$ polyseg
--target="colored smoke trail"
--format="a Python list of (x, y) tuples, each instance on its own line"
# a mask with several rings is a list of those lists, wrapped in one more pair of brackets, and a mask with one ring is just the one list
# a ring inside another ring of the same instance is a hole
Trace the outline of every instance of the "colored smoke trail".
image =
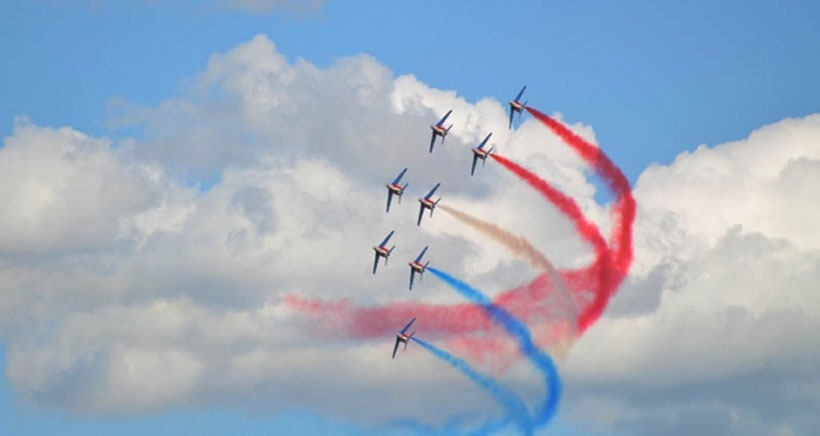
[(566, 216), (571, 220), (579, 234), (592, 245), (596, 253), (595, 268), (597, 272), (597, 286), (591, 286), (595, 289), (592, 303), (584, 307), (578, 319), (578, 329), (581, 334), (599, 318), (609, 299), (609, 290), (614, 290), (618, 285), (612, 286), (612, 263), (611, 254), (606, 241), (597, 226), (586, 218), (575, 201), (570, 197), (564, 194), (537, 175), (504, 157), (498, 154), (490, 155), (508, 170), (529, 184), (551, 202)]
[[(612, 226), (610, 235), (606, 239), (598, 227), (587, 219), (573, 199), (559, 191), (533, 173), (497, 154), (490, 155), (503, 166), (533, 187), (570, 219), (576, 230), (594, 249), (595, 261), (587, 267), (550, 274), (554, 269), (549, 261), (545, 264), (534, 257), (526, 257), (530, 263), (546, 271), (528, 283), (499, 293), (494, 302), (485, 295), (452, 277), (445, 281), (455, 289), (479, 304), (433, 304), (418, 302), (401, 302), (372, 307), (361, 306), (350, 300), (324, 301), (294, 296), (285, 297), (285, 304), (322, 322), (310, 323), (321, 336), (331, 338), (372, 338), (394, 333), (394, 320), (417, 316), (426, 320), (430, 335), (450, 341), (454, 338), (474, 353), (465, 355), (472, 360), (501, 355), (506, 359), (517, 359), (520, 355), (511, 352), (512, 342), (506, 337), (500, 338), (493, 335), (498, 328), (487, 316), (518, 338), (520, 350), (544, 373), (547, 392), (543, 405), (536, 415), (536, 426), (547, 424), (555, 415), (562, 388), (557, 370), (551, 359), (535, 346), (532, 333), (517, 317), (535, 327), (543, 327), (544, 312), (550, 308), (550, 296), (556, 294), (555, 288), (562, 285), (568, 288), (581, 312), (573, 326), (579, 335), (598, 320), (627, 273), (633, 259), (632, 230), (636, 214), (636, 206), (629, 183), (619, 168), (600, 150), (558, 122), (528, 106), (527, 110), (577, 152), (605, 183), (616, 199), (611, 208)], [(464, 219), (465, 215), (450, 214), (500, 242), (498, 235)], [(560, 338), (562, 334), (559, 326), (547, 324), (546, 336)], [(504, 426), (507, 421), (485, 424), (484, 431), (498, 425)], [(442, 272), (428, 268), (443, 279)], [(539, 334), (544, 332), (533, 328)]]
[[(497, 328), (485, 315), (482, 309), (470, 303), (434, 304), (416, 301), (396, 302), (384, 305), (370, 307), (357, 304), (354, 300), (332, 300), (326, 301), (293, 295), (285, 296), (284, 304), (299, 314), (307, 316), (305, 327), (316, 337), (337, 340), (342, 338), (359, 339), (372, 339), (395, 334), (395, 319), (408, 319), (415, 316), (425, 320), (426, 335), (445, 340), (455, 338), (464, 339), (469, 335), (475, 335), (476, 355), (494, 354), (500, 351), (487, 343), (490, 336), (483, 334)], [(549, 322), (551, 318), (545, 315), (551, 309), (545, 305), (550, 302), (549, 293), (552, 287), (550, 278), (544, 273), (528, 282), (499, 294), (496, 299), (497, 303), (527, 322), (546, 324), (555, 333), (550, 333), (551, 337), (560, 338), (566, 337), (568, 327)], [(573, 290), (581, 282), (585, 283), (586, 274), (561, 272), (561, 276)], [(551, 350), (556, 344), (548, 344)]]
[(575, 226), (577, 231), (592, 245), (598, 255), (602, 255), (608, 251), (607, 243), (596, 225), (585, 217), (576, 202), (570, 197), (563, 193), (535, 174), (512, 161), (496, 153), (490, 155), (497, 161), (508, 170), (526, 182), (538, 191), (557, 207), (559, 210), (571, 220)]
[(518, 339), (521, 350), (545, 376), (546, 398), (540, 410), (536, 412), (535, 423), (537, 427), (548, 424), (555, 415), (562, 390), (561, 381), (556, 367), (551, 358), (536, 347), (531, 333), (525, 324), (506, 310), (495, 304), (489, 297), (478, 290), (448, 274), (430, 266), (428, 270), (463, 296), (480, 306), (490, 318), (499, 323), (512, 335)]
[(618, 287), (625, 277), (633, 260), (632, 235), (632, 228), (636, 215), (636, 204), (628, 181), (624, 174), (600, 148), (588, 142), (561, 123), (535, 109), (527, 107), (528, 111), (543, 124), (549, 128), (567, 144), (577, 152), (605, 183), (618, 200), (613, 208), (614, 224), (610, 238), (610, 249), (614, 269), (606, 281), (601, 283), (599, 289), (587, 310), (587, 316), (581, 324), (581, 331), (583, 331), (601, 316)]
[(551, 348), (555, 352), (564, 355), (576, 338), (578, 307), (562, 278), (558, 273), (553, 265), (542, 252), (535, 248), (526, 238), (515, 235), (495, 224), (480, 219), (447, 204), (440, 204), (440, 208), (463, 223), (489, 237), (502, 245), (514, 254), (526, 258), (532, 267), (541, 272), (546, 272), (552, 280), (547, 284), (552, 286), (552, 292), (545, 290), (543, 297), (550, 299), (543, 302), (546, 309), (550, 311), (549, 318), (543, 321), (553, 324), (561, 323), (563, 327), (560, 331), (564, 337), (554, 337), (555, 342)]
[(523, 401), (515, 392), (488, 376), (480, 373), (475, 370), (465, 361), (456, 357), (441, 349), (416, 337), (410, 338), (420, 345), (439, 359), (444, 361), (464, 374), (479, 386), (490, 393), (504, 408), (510, 417), (522, 430), (526, 434), (532, 434), (533, 428), (527, 408)]
[[(561, 209), (568, 216), (583, 219), (582, 225), (575, 224), (585, 239), (595, 247), (596, 259), (592, 265), (578, 270), (560, 271), (561, 282), (541, 274), (530, 282), (500, 293), (495, 302), (529, 323), (539, 323), (545, 316), (554, 283), (565, 283), (577, 301), (581, 312), (578, 318), (578, 329), (581, 333), (599, 318), (628, 270), (632, 257), (632, 227), (635, 216), (635, 204), (628, 182), (622, 173), (602, 151), (573, 133), (559, 123), (529, 107), (531, 113), (575, 149), (606, 183), (617, 197), (612, 209), (613, 223), (608, 247), (599, 230), (585, 219), (574, 201), (531, 173), (532, 178), (527, 181)], [(430, 333), (445, 338), (489, 331), (493, 327), (481, 314), (480, 310), (465, 304), (446, 305), (415, 302), (402, 302), (373, 307), (362, 307), (349, 300), (322, 301), (291, 296), (286, 298), (286, 303), (300, 312), (321, 318), (323, 327), (314, 322), (310, 328), (325, 330), (318, 333), (323, 336), (362, 338), (371, 338), (391, 333), (394, 328), (388, 320), (420, 315), (431, 323)], [(475, 336), (475, 357), (498, 353), (500, 348), (487, 344), (481, 345), (480, 336)], [(560, 331), (547, 332), (545, 336), (561, 337)], [(528, 171), (518, 166), (519, 175), (527, 176)], [(491, 155), (501, 163), (501, 155)], [(508, 161), (512, 170), (516, 165)]]
[(455, 218), (498, 242), (503, 245), (514, 254), (522, 256), (526, 258), (533, 268), (554, 274), (557, 272), (552, 263), (547, 259), (545, 255), (532, 246), (524, 237), (517, 236), (506, 230), (494, 224), (479, 219), (467, 213), (446, 204), (441, 204), (437, 207), (443, 210), (451, 215)]
[(582, 158), (606, 183), (609, 189), (619, 200), (619, 205), (615, 207), (615, 212), (621, 215), (621, 219), (615, 221), (620, 224), (620, 228), (614, 230), (610, 242), (615, 247), (616, 261), (619, 272), (625, 275), (629, 268), (633, 257), (632, 244), (632, 226), (634, 222), (636, 211), (636, 205), (629, 182), (623, 173), (601, 149), (585, 140), (560, 122), (533, 108), (527, 107), (528, 111), (537, 119), (550, 129), (577, 152)]

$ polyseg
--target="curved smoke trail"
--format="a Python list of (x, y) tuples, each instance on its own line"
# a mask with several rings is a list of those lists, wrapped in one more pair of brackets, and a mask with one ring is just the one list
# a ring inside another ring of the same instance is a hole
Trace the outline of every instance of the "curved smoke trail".
[(557, 274), (554, 265), (547, 259), (545, 255), (534, 247), (523, 237), (517, 236), (506, 230), (494, 224), (482, 220), (467, 213), (446, 204), (441, 204), (438, 207), (460, 221), (488, 236), (504, 246), (514, 254), (522, 256), (526, 258), (533, 268), (539, 269), (552, 274)]
[(479, 386), (490, 393), (505, 409), (514, 422), (520, 427), (525, 434), (532, 434), (533, 428), (527, 407), (518, 395), (510, 389), (488, 376), (480, 373), (475, 370), (465, 361), (456, 357), (441, 349), (416, 337), (412, 337), (413, 340), (435, 356), (444, 361), (464, 374), (471, 380)]
[(597, 320), (601, 313), (599, 309), (600, 303), (605, 299), (604, 304), (608, 301), (607, 290), (610, 289), (612, 270), (612, 263), (611, 254), (607, 243), (596, 224), (586, 218), (575, 201), (532, 172), (499, 154), (490, 155), (505, 168), (529, 184), (551, 202), (566, 216), (571, 220), (576, 229), (593, 247), (596, 253), (595, 268), (597, 272), (597, 284), (593, 299), (593, 304), (586, 306), (579, 316), (578, 323), (580, 333), (582, 333)]
[(553, 352), (559, 352), (562, 356), (567, 352), (576, 338), (579, 309), (564, 281), (553, 265), (542, 252), (535, 248), (526, 238), (515, 235), (495, 224), (487, 222), (447, 204), (442, 204), (438, 207), (465, 224), (487, 236), (504, 246), (512, 253), (526, 258), (532, 267), (548, 274), (551, 280), (552, 292), (547, 295), (552, 297), (548, 303), (552, 316), (548, 321), (552, 323), (562, 323), (561, 328), (556, 329), (562, 337), (553, 339), (557, 341), (551, 348)]
[[(610, 181), (620, 199), (613, 209), (614, 218), (611, 239), (617, 251), (613, 254), (597, 226), (586, 218), (572, 198), (565, 195), (531, 172), (497, 154), (490, 155), (497, 161), (524, 180), (540, 192), (574, 222), (577, 230), (596, 250), (596, 260), (591, 266), (578, 270), (560, 272), (562, 279), (569, 287), (581, 309), (578, 319), (578, 331), (580, 335), (601, 316), (609, 301), (626, 274), (632, 258), (632, 227), (635, 215), (635, 204), (628, 183), (622, 173), (600, 150), (563, 128), (563, 140), (572, 142), (590, 164), (594, 165), (600, 176)], [(393, 326), (383, 322), (373, 324), (373, 320), (393, 319), (386, 314), (404, 317), (419, 313), (434, 323), (434, 331), (443, 335), (487, 330), (490, 324), (480, 317), (476, 317), (478, 311), (468, 305), (435, 305), (419, 303), (395, 303), (380, 307), (367, 308), (354, 306), (349, 301), (333, 302), (324, 302), (291, 296), (285, 300), (288, 304), (304, 312), (330, 315), (331, 319), (337, 319), (336, 333), (346, 332), (354, 337), (374, 337), (391, 332)], [(549, 283), (544, 276), (540, 276), (529, 283), (502, 293), (496, 298), (496, 303), (507, 308), (517, 307), (516, 313), (524, 319), (532, 321), (538, 303), (548, 296)], [(589, 299), (585, 293), (591, 291), (593, 295)], [(560, 125), (553, 121), (552, 125), (557, 129)]]
[(592, 168), (606, 184), (611, 193), (623, 204), (615, 210), (623, 216), (619, 221), (625, 228), (621, 231), (614, 231), (610, 243), (616, 247), (619, 271), (625, 274), (629, 267), (633, 256), (631, 243), (632, 237), (631, 225), (634, 221), (636, 212), (636, 203), (632, 194), (630, 184), (623, 173), (601, 149), (580, 137), (563, 124), (535, 109), (527, 107), (528, 111), (537, 119), (550, 129), (581, 156), (584, 161)]
[(555, 415), (562, 390), (561, 381), (556, 368), (551, 358), (536, 347), (531, 334), (526, 325), (506, 310), (494, 304), (490, 298), (478, 290), (448, 274), (430, 266), (428, 270), (462, 295), (480, 306), (490, 318), (502, 325), (509, 333), (517, 337), (521, 350), (545, 376), (546, 398), (541, 408), (535, 413), (535, 426), (540, 427), (548, 424)]
[(505, 168), (529, 184), (551, 202), (565, 215), (572, 221), (576, 229), (593, 247), (598, 255), (605, 255), (608, 251), (607, 243), (596, 224), (587, 219), (576, 202), (570, 197), (560, 191), (534, 173), (499, 154), (495, 153), (490, 155)]
[[(571, 219), (577, 231), (596, 251), (596, 260), (589, 267), (558, 272), (562, 280), (551, 280), (545, 273), (528, 283), (503, 292), (496, 297), (495, 304), (483, 294), (451, 277), (450, 285), (480, 305), (460, 304), (448, 305), (411, 302), (395, 303), (379, 307), (359, 307), (348, 300), (324, 302), (291, 296), (286, 298), (286, 303), (302, 312), (321, 316), (330, 326), (335, 337), (344, 334), (359, 338), (375, 337), (391, 332), (394, 326), (384, 320), (420, 315), (430, 322), (431, 333), (444, 337), (472, 332), (488, 331), (493, 325), (482, 312), (486, 313), (517, 337), (525, 354), (532, 359), (532, 351), (538, 352), (546, 359), (540, 362), (544, 369), (552, 368), (552, 372), (545, 371), (548, 393), (543, 406), (539, 409), (537, 425), (547, 424), (554, 415), (561, 392), (560, 379), (552, 361), (534, 346), (531, 333), (523, 323), (510, 314), (509, 309), (528, 322), (535, 320), (543, 309), (537, 305), (550, 295), (551, 284), (565, 283), (581, 308), (577, 321), (579, 336), (600, 317), (626, 274), (632, 261), (632, 229), (637, 208), (629, 184), (625, 176), (600, 149), (586, 141), (558, 122), (528, 106), (528, 111), (576, 151), (606, 184), (617, 199), (612, 207), (613, 225), (608, 240), (604, 238), (597, 226), (586, 219), (573, 199), (565, 195), (534, 174), (499, 155), (490, 155), (497, 161), (536, 189)], [(594, 293), (591, 299), (585, 296), (590, 292)], [(487, 347), (486, 352), (498, 352)]]
[(608, 304), (609, 300), (625, 277), (633, 260), (632, 237), (632, 228), (636, 215), (636, 203), (632, 194), (631, 187), (625, 175), (600, 148), (585, 140), (560, 122), (533, 108), (527, 107), (528, 112), (550, 129), (581, 156), (583, 160), (587, 163), (606, 184), (608, 188), (617, 199), (617, 203), (613, 208), (613, 213), (618, 217), (613, 220), (614, 226), (610, 239), (610, 249), (613, 259), (614, 271), (597, 294), (589, 308), (587, 317), (581, 325), (582, 331), (597, 320), (602, 314)]

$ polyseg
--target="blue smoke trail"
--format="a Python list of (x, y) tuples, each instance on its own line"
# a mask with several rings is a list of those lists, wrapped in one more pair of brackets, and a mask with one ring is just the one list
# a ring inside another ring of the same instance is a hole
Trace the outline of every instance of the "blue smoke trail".
[(512, 335), (517, 337), (522, 351), (544, 375), (547, 392), (544, 403), (535, 415), (535, 422), (537, 428), (548, 424), (555, 415), (562, 390), (562, 385), (556, 368), (551, 358), (535, 346), (531, 332), (525, 324), (506, 310), (494, 304), (490, 298), (478, 290), (448, 274), (432, 267), (428, 267), (429, 271), (465, 297), (473, 302), (481, 305), (490, 318), (499, 323)]
[[(488, 376), (480, 373), (475, 370), (465, 361), (454, 356), (443, 350), (413, 336), (412, 339), (435, 356), (440, 359), (446, 362), (463, 373), (475, 383), (493, 395), (506, 410), (509, 415), (519, 426), (526, 435), (532, 435), (533, 428), (527, 407), (518, 395), (510, 389)], [(485, 429), (479, 432), (486, 433), (490, 427), (485, 427)]]

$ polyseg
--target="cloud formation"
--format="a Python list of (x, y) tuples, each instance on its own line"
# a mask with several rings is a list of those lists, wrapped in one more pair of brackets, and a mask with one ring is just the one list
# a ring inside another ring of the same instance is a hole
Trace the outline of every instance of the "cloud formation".
[[(610, 430), (624, 424), (634, 434), (652, 434), (661, 424), (685, 435), (701, 421), (733, 434), (805, 434), (818, 423), (804, 412), (820, 401), (817, 391), (790, 388), (811, 379), (815, 385), (820, 375), (816, 365), (820, 343), (812, 332), (820, 328), (820, 305), (814, 295), (820, 272), (820, 234), (811, 222), (820, 187), (820, 114), (800, 119), (787, 119), (759, 129), (743, 140), (680, 154), (671, 165), (653, 165), (641, 175), (634, 190), (640, 206), (636, 227), (636, 258), (629, 282), (612, 303), (608, 317), (580, 342), (566, 368), (571, 378), (611, 399), (613, 392), (631, 399), (626, 419), (611, 423)], [(599, 364), (605, 355), (608, 365)]]
[[(213, 55), (205, 70), (189, 81), (187, 91), (154, 107), (136, 107), (122, 100), (111, 103), (112, 127), (141, 128), (140, 137), (92, 138), (72, 129), (34, 126), (22, 119), (0, 150), (2, 200), (17, 207), (3, 209), (3, 255), (0, 272), (4, 293), (0, 309), (3, 341), (8, 344), (7, 374), (26, 398), (41, 404), (92, 414), (148, 412), (179, 404), (241, 404), (256, 408), (310, 407), (342, 418), (383, 421), (399, 417), (418, 417), (437, 422), (461, 413), (502, 413), (457, 375), (420, 356), (410, 362), (422, 375), (411, 380), (401, 376), (408, 368), (384, 359), (383, 343), (317, 342), (280, 301), (291, 294), (376, 302), (415, 298), (444, 302), (458, 299), (427, 280), (413, 296), (406, 293), (407, 271), (400, 259), (410, 259), (426, 244), (436, 264), (499, 290), (520, 283), (506, 271), (529, 273), (525, 261), (498, 250), (494, 242), (480, 240), (442, 213), (417, 228), (415, 198), (439, 180), (446, 200), (470, 205), (485, 217), (503, 220), (518, 202), (537, 196), (514, 184), (482, 184), (469, 176), (470, 146), (493, 125), (501, 142), (522, 132), (507, 133), (501, 103), (488, 99), (472, 105), (452, 92), (437, 91), (409, 76), (398, 77), (367, 55), (346, 58), (323, 70), (301, 60), (290, 64), (267, 38), (260, 35), (226, 53)], [(389, 229), (396, 229), (394, 261), (373, 278), (370, 274), (371, 248)], [(430, 124), (451, 107), (458, 128), (432, 156), (427, 153)], [(407, 165), (408, 197), (387, 215), (383, 211), (386, 181)], [(555, 235), (569, 225), (545, 205), (509, 221), (531, 230), (551, 219)], [(562, 168), (563, 187), (592, 194), (579, 164)], [(532, 234), (583, 253), (584, 247), (570, 236)], [(363, 407), (361, 402), (400, 393), (404, 403)], [(532, 139), (553, 146), (559, 142), (533, 129)]]
[[(520, 128), (509, 132), (503, 104), (492, 97), (469, 103), (454, 92), (436, 89), (409, 75), (397, 76), (369, 55), (343, 58), (324, 70), (304, 60), (290, 61), (262, 35), (210, 58), (202, 72), (187, 80), (185, 90), (155, 107), (140, 107), (122, 100), (110, 104), (112, 138), (94, 138), (72, 129), (36, 126), (21, 118), (0, 150), (0, 270), (0, 338), (7, 346), (6, 374), (24, 398), (42, 405), (88, 414), (143, 413), (177, 405), (230, 405), (274, 412), (304, 406), (331, 416), (367, 423), (410, 417), (436, 423), (463, 413), (501, 416), (502, 411), (463, 378), (422, 353), (406, 353), (394, 362), (387, 358), (391, 340), (361, 343), (320, 340), (280, 300), (289, 294), (377, 303), (409, 298), (438, 303), (457, 300), (433, 280), (408, 295), (406, 264), (426, 244), (432, 263), (488, 290), (502, 291), (532, 276), (527, 264), (443, 213), (416, 227), (417, 197), (441, 180), (443, 201), (525, 236), (559, 268), (581, 267), (592, 258), (589, 248), (573, 234), (571, 225), (530, 190), (492, 165), (470, 178), (470, 149), (490, 131), (498, 148), (577, 199), (585, 213), (607, 231), (608, 209), (593, 202), (595, 191), (579, 158), (535, 121), (525, 119)], [(574, 348), (562, 370), (568, 375), (566, 416), (593, 416), (602, 430), (655, 435), (660, 427), (686, 435), (699, 428), (730, 434), (800, 434), (818, 422), (807, 410), (818, 401), (817, 342), (820, 312), (812, 287), (820, 277), (820, 234), (813, 227), (820, 176), (820, 114), (765, 126), (741, 141), (682, 153), (671, 165), (653, 165), (638, 178), (635, 260), (630, 276), (603, 319)], [(406, 165), (410, 184), (405, 200), (384, 214), (384, 184)], [(371, 277), (372, 246), (393, 228), (397, 247), (389, 265)], [(446, 143), (428, 155), (430, 124), (451, 108), (454, 128)], [(504, 377), (530, 401), (541, 394), (532, 390), (536, 375), (522, 364)], [(137, 138), (118, 136), (120, 126), (141, 130)], [(595, 140), (590, 126), (571, 125), (583, 137)], [(402, 397), (400, 405), (379, 400)]]

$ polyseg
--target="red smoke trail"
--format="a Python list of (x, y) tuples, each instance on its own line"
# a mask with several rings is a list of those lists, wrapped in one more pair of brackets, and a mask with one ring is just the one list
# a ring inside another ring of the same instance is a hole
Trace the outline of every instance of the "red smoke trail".
[[(567, 216), (580, 219), (578, 227), (582, 235), (595, 249), (597, 258), (590, 266), (576, 270), (559, 271), (559, 275), (575, 298), (582, 312), (578, 324), (579, 334), (583, 332), (599, 318), (628, 270), (632, 260), (632, 227), (635, 217), (635, 203), (627, 180), (622, 173), (600, 149), (584, 140), (561, 124), (536, 110), (528, 108), (531, 113), (577, 151), (606, 183), (616, 196), (616, 203), (612, 206), (613, 224), (608, 247), (599, 230), (583, 216), (574, 201), (543, 181), (535, 181), (535, 188), (544, 188), (544, 195)], [(495, 328), (477, 308), (469, 304), (439, 305), (420, 303), (395, 303), (377, 307), (363, 307), (351, 301), (326, 301), (290, 296), (284, 302), (302, 314), (311, 315), (313, 328), (315, 334), (324, 337), (359, 339), (383, 338), (394, 334), (398, 323), (413, 316), (424, 319), (426, 336), (447, 339), (455, 348), (472, 347), (468, 354), (472, 360), (482, 355), (498, 355), (499, 347), (507, 349), (509, 345), (500, 340)], [(555, 317), (548, 314), (555, 309), (553, 283), (548, 274), (541, 274), (528, 283), (499, 294), (493, 301), (533, 327), (540, 346), (553, 349), (563, 327), (555, 324)], [(507, 355), (511, 360), (515, 357), (512, 353)]]
[[(432, 304), (417, 302), (399, 302), (381, 306), (369, 307), (361, 306), (350, 300), (338, 300), (324, 301), (290, 295), (285, 298), (285, 303), (299, 313), (307, 316), (304, 328), (318, 338), (349, 339), (372, 339), (390, 337), (396, 333), (397, 323), (415, 316), (423, 323), (425, 336), (432, 339), (445, 341), (449, 349), (463, 355), (486, 370), (496, 373), (504, 372), (514, 362), (520, 358), (515, 345), (498, 326), (493, 324), (479, 308), (472, 304)], [(564, 355), (572, 343), (565, 340), (576, 332), (575, 320), (562, 320), (560, 315), (567, 311), (563, 306), (565, 298), (555, 295), (552, 277), (545, 272), (526, 284), (503, 292), (495, 297), (495, 303), (521, 319), (532, 328), (538, 347), (551, 350), (558, 355)], [(571, 293), (579, 293), (578, 286), (589, 286), (590, 268), (577, 271), (559, 271), (559, 275)]]
[(549, 128), (567, 144), (575, 150), (590, 167), (601, 177), (618, 200), (613, 210), (613, 214), (618, 215), (620, 219), (615, 220), (616, 226), (613, 230), (610, 241), (619, 273), (624, 276), (628, 270), (633, 257), (632, 246), (632, 226), (634, 222), (636, 211), (636, 204), (628, 180), (622, 172), (601, 149), (585, 140), (558, 121), (528, 106), (526, 109), (537, 119)]
[(579, 233), (592, 245), (596, 252), (596, 255), (601, 256), (605, 255), (608, 251), (607, 243), (596, 225), (585, 217), (576, 202), (570, 197), (562, 193), (547, 182), (528, 170), (500, 155), (496, 153), (490, 155), (507, 169), (525, 181), (542, 194), (572, 221)]
[[(291, 295), (285, 298), (284, 303), (304, 314), (308, 314), (320, 319), (322, 323), (310, 323), (314, 333), (321, 336), (349, 337), (363, 339), (382, 337), (395, 333), (397, 320), (415, 317), (424, 321), (424, 329), (426, 337), (439, 338), (491, 330), (493, 324), (484, 314), (481, 308), (469, 303), (453, 304), (432, 304), (417, 302), (401, 302), (378, 307), (362, 307), (345, 300), (328, 302)], [(549, 297), (552, 287), (551, 280), (547, 274), (542, 274), (529, 283), (505, 292), (497, 298), (506, 308), (530, 321), (540, 321), (547, 317), (549, 310)]]
[[(595, 172), (604, 180), (611, 191), (616, 197), (617, 201), (612, 210), (614, 224), (610, 238), (610, 250), (612, 254), (615, 270), (608, 281), (604, 283), (605, 287), (598, 292), (589, 309), (591, 324), (601, 316), (607, 305), (609, 300), (625, 277), (633, 260), (632, 237), (632, 228), (636, 214), (636, 204), (628, 181), (623, 173), (602, 150), (584, 139), (559, 122), (535, 109), (527, 107), (528, 111), (537, 119), (549, 128), (567, 144), (574, 149)], [(582, 333), (588, 325), (579, 322), (579, 328)]]
[(583, 307), (578, 319), (579, 334), (581, 334), (598, 319), (602, 310), (597, 310), (601, 305), (600, 301), (604, 301), (604, 308), (608, 297), (604, 300), (603, 296), (610, 287), (611, 258), (609, 248), (598, 227), (586, 218), (575, 201), (555, 188), (547, 182), (528, 170), (498, 154), (491, 154), (494, 159), (511, 172), (529, 184), (543, 195), (572, 221), (580, 235), (592, 245), (596, 254), (596, 259), (593, 266), (597, 273), (597, 283), (588, 283), (590, 288), (597, 288), (591, 304)]

